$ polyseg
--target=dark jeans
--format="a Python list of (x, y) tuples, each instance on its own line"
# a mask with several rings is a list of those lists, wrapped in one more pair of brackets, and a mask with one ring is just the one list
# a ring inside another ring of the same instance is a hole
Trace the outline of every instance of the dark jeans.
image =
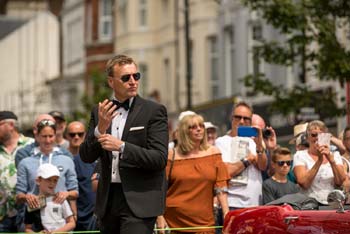
[(10, 218), (6, 216), (0, 223), (0, 232), (17, 232), (16, 216)]

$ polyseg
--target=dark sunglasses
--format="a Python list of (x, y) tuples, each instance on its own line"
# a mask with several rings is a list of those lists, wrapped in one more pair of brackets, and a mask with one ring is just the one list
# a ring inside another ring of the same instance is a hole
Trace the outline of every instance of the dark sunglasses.
[(233, 116), (235, 120), (240, 121), (242, 119), (247, 122), (250, 121), (251, 121), (251, 117), (248, 117), (239, 115), (235, 115)]
[(132, 75), (135, 81), (138, 81), (141, 77), (141, 75), (138, 71), (137, 73), (131, 74), (126, 74), (121, 76), (121, 79), (124, 83), (129, 81)]
[(84, 136), (84, 132), (77, 132), (73, 133), (75, 132), (71, 132), (67, 134), (72, 138), (73, 138), (77, 135), (81, 138)]
[(287, 164), (287, 166), (291, 166), (292, 160), (288, 160), (290, 161), (276, 161), (277, 165), (281, 167), (285, 165), (283, 164)]
[(196, 125), (193, 125), (189, 126), (189, 130), (190, 128), (191, 130), (201, 128), (201, 129), (205, 128), (204, 124), (200, 124)]
[(309, 134), (311, 137), (315, 137), (314, 138), (318, 136), (318, 133), (311, 133)]

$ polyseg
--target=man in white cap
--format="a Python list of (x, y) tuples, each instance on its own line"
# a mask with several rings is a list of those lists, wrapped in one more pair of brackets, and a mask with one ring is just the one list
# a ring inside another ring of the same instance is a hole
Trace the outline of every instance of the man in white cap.
[(204, 122), (205, 128), (207, 132), (207, 140), (209, 144), (214, 145), (215, 145), (215, 141), (218, 136), (217, 133), (217, 126), (216, 126), (210, 122)]

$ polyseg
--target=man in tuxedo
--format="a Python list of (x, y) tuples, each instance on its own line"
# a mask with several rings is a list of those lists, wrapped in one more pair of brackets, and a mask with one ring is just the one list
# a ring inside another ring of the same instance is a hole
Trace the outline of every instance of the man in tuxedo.
[(92, 163), (99, 158), (101, 166), (95, 211), (100, 221), (101, 233), (142, 234), (152, 234), (156, 217), (163, 213), (165, 205), (165, 194), (166, 190), (165, 169), (167, 161), (168, 129), (166, 108), (160, 104), (144, 99), (137, 95), (137, 91), (141, 75), (137, 70), (137, 65), (133, 59), (124, 55), (117, 55), (107, 62), (106, 69), (108, 84), (114, 91), (113, 100), (105, 100), (101, 102), (92, 110), (88, 133), (80, 148), (81, 159), (86, 162)]

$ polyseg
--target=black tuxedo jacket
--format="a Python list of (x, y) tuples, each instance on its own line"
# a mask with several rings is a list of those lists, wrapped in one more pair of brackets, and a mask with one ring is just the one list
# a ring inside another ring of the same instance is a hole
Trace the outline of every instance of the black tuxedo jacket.
[[(167, 161), (168, 133), (167, 112), (165, 107), (157, 103), (136, 96), (130, 108), (122, 136), (122, 140), (125, 141), (125, 147), (123, 153), (119, 158), (119, 170), (123, 189), (126, 200), (131, 210), (136, 216), (141, 218), (154, 217), (160, 215), (164, 212), (165, 204), (166, 188), (165, 169)], [(80, 147), (80, 157), (84, 162), (91, 163), (99, 158), (101, 166), (100, 178), (97, 192), (95, 212), (99, 218), (103, 218), (106, 212), (111, 179), (112, 152), (103, 149), (94, 134), (95, 128), (98, 122), (98, 110), (96, 106), (92, 112), (87, 135)], [(106, 132), (111, 134), (111, 126)]]

